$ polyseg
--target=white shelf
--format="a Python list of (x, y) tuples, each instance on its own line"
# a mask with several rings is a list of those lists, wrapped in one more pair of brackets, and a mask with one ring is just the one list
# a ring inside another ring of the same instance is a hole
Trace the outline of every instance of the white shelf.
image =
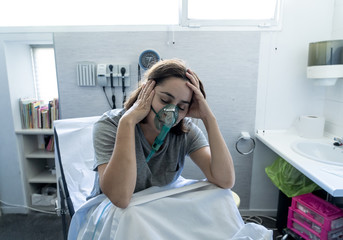
[(15, 131), (17, 134), (30, 135), (53, 135), (54, 133), (53, 129), (19, 129)]
[(33, 206), (31, 196), (35, 193), (40, 192), (42, 187), (47, 184), (51, 184), (56, 187), (56, 175), (51, 173), (47, 168), (53, 167), (54, 159), (55, 158), (54, 153), (41, 148), (50, 137), (54, 137), (54, 129), (16, 129), (15, 133), (17, 134), (20, 150), (21, 148), (22, 156), (21, 160), (22, 162), (22, 170), (24, 174), (25, 195), (28, 203), (31, 203), (30, 206), (36, 208), (44, 210), (53, 211), (55, 206)]
[(47, 170), (40, 173), (34, 177), (33, 177), (29, 179), (29, 183), (56, 183), (56, 175), (54, 175), (50, 172)]
[(54, 157), (54, 152), (50, 152), (42, 149), (43, 150), (37, 150), (31, 153), (26, 154), (25, 157), (27, 158), (31, 158), (48, 159), (54, 159), (55, 155)]

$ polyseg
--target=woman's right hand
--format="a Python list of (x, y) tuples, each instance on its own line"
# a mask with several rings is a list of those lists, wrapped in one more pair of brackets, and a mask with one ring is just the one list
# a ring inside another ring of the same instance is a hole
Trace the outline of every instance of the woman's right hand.
[(132, 120), (134, 124), (136, 124), (143, 120), (149, 113), (151, 109), (151, 105), (155, 92), (154, 90), (155, 82), (156, 81), (150, 80), (145, 83), (140, 92), (138, 96), (136, 101), (131, 108), (127, 110), (123, 117), (128, 118)]
[(126, 208), (129, 204), (136, 185), (137, 175), (136, 155), (135, 144), (135, 126), (147, 116), (151, 110), (151, 106), (155, 91), (154, 92), (155, 81), (149, 81), (143, 85), (135, 103), (126, 111), (124, 115), (120, 118), (115, 138), (114, 149), (111, 158), (109, 162), (98, 166), (98, 169), (100, 181), (100, 186), (103, 192), (111, 201), (115, 206), (122, 208)]

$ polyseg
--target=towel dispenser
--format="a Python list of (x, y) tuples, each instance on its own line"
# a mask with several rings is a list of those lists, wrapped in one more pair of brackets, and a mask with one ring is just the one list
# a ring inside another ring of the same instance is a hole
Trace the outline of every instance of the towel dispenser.
[(307, 73), (307, 77), (314, 80), (315, 85), (326, 86), (332, 86), (336, 84), (337, 79), (343, 78), (343, 40), (332, 40), (328, 41), (314, 42), (309, 44), (308, 61)]

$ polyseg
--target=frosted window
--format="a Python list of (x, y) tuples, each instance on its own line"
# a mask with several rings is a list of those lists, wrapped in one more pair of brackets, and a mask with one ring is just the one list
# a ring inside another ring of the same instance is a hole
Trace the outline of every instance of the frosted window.
[(274, 17), (277, 1), (275, 0), (188, 0), (188, 18), (191, 19), (218, 20), (231, 19), (238, 20), (238, 19), (242, 20), (251, 19), (249, 20), (262, 19), (273, 19)]
[(36, 94), (36, 98), (43, 101), (47, 104), (49, 100), (51, 100), (58, 97), (57, 83), (55, 63), (54, 50), (52, 47), (32, 47), (32, 57), (33, 63), (34, 75)]
[(9, 0), (1, 2), (0, 15), (0, 26), (59, 26), (74, 26), (115, 25), (171, 24), (178, 24), (178, 1), (174, 0), (123, 0), (119, 1), (111, 0), (60, 0), (56, 1), (38, 0)]

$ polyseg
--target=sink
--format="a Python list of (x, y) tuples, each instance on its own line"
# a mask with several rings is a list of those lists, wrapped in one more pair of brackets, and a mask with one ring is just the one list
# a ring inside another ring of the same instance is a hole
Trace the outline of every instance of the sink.
[(343, 166), (343, 148), (334, 146), (328, 143), (317, 142), (309, 141), (296, 141), (298, 142), (294, 142), (291, 146), (292, 150), (301, 155), (310, 159), (330, 164), (341, 165)]

